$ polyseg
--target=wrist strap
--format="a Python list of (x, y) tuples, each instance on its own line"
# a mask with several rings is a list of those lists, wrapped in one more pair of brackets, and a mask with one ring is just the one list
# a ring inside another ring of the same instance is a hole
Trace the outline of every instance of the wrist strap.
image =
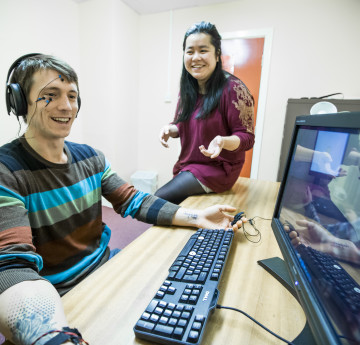
[(85, 345), (83, 344), (89, 345), (86, 341), (82, 339), (82, 337), (80, 333), (76, 328), (72, 329), (68, 327), (65, 327), (61, 330), (53, 330), (45, 333), (36, 339), (31, 345), (35, 345), (40, 339), (47, 335), (54, 333), (59, 333), (54, 337), (47, 341), (44, 345), (59, 345), (64, 343), (65, 341), (70, 340), (75, 344), (78, 345)]

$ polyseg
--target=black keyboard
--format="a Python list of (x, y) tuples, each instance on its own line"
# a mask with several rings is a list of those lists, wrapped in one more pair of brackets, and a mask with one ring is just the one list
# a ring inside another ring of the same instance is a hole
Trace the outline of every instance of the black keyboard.
[(202, 338), (206, 324), (211, 312), (216, 306), (219, 294), (217, 287), (227, 259), (230, 247), (234, 234), (233, 230), (217, 230), (199, 229), (188, 241), (170, 268), (168, 276), (160, 287), (134, 327), (135, 335), (140, 338), (162, 344), (199, 344)]
[(329, 305), (331, 309), (337, 311), (333, 317), (340, 317), (346, 325), (346, 327), (359, 332), (360, 326), (360, 286), (333, 257), (328, 254), (318, 251), (308, 246), (300, 245), (296, 248), (305, 264), (305, 268), (320, 292), (325, 304)]

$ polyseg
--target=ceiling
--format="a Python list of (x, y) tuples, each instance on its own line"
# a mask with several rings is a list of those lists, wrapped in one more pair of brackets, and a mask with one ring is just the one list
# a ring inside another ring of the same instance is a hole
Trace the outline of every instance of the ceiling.
[[(220, 3), (224, 3), (232, 0), (120, 0), (123, 2), (139, 14), (143, 14), (143, 15), (156, 13), (173, 10), (184, 8), (188, 8), (213, 4)], [(80, 3), (88, 0), (75, 0), (73, 1)]]
[(182, 8), (188, 8), (192, 7), (203, 6), (218, 3), (222, 3), (232, 1), (230, 0), (121, 0), (126, 4), (138, 13), (141, 14), (148, 14), (174, 10)]

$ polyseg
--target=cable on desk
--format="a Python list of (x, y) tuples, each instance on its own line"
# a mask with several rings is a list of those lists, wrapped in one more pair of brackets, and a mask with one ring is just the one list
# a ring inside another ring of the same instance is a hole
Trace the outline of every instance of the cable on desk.
[(250, 319), (265, 330), (282, 341), (288, 344), (289, 345), (296, 345), (290, 341), (287, 340), (278, 335), (256, 320), (245, 312), (239, 309), (231, 307), (224, 306), (217, 304), (216, 307), (218, 309), (227, 309), (239, 312), (240, 313), (241, 313)]
[[(247, 240), (253, 243), (259, 243), (261, 240), (261, 233), (259, 229), (255, 226), (255, 218), (259, 218), (265, 220), (271, 220), (271, 219), (258, 216), (255, 216), (251, 218), (246, 221), (252, 226), (255, 231), (255, 234), (252, 234), (247, 231), (245, 227), (245, 222), (242, 223), (242, 228), (245, 236)], [(255, 236), (259, 236), (258, 240), (252, 240), (251, 237), (257, 237)], [(246, 215), (245, 214), (242, 216), (246, 218)]]

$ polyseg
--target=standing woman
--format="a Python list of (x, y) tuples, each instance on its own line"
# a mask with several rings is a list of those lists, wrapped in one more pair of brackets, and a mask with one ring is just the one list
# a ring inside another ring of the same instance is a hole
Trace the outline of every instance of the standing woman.
[(199, 194), (214, 192), (218, 193), (223, 192), (231, 188), (237, 180), (245, 160), (245, 152), (254, 146), (254, 99), (243, 82), (233, 75), (222, 70), (221, 53), (221, 38), (214, 24), (203, 21), (194, 25), (186, 32), (183, 43), (183, 66), (180, 84), (180, 93), (176, 111), (174, 121), (161, 129), (160, 140), (163, 146), (168, 147), (168, 137), (176, 138), (180, 137), (181, 143), (181, 150), (179, 158), (173, 169), (174, 178), (158, 190), (155, 194), (164, 199), (178, 204), (189, 196)]

